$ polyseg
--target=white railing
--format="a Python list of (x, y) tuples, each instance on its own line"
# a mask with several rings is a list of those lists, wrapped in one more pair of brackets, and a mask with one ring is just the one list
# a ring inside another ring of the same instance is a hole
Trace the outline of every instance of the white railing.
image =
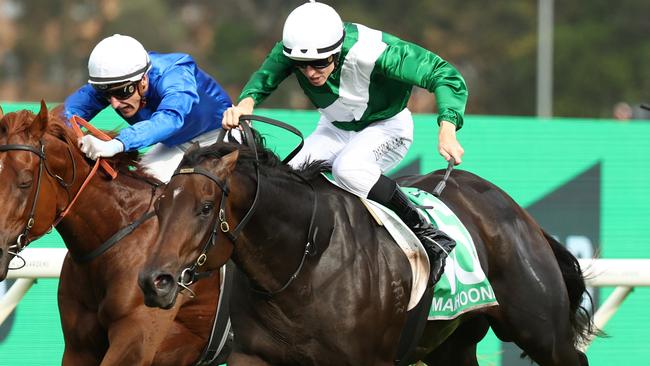
[[(580, 264), (586, 279), (587, 285), (591, 287), (616, 287), (610, 296), (603, 302), (594, 315), (594, 322), (597, 327), (602, 329), (620, 307), (625, 299), (631, 292), (634, 287), (641, 287), (650, 286), (650, 259), (579, 259)], [(59, 248), (27, 248), (21, 254), (27, 263), (21, 269), (9, 271), (8, 277), (17, 280), (0, 300), (0, 326), (15, 308), (33, 284), (37, 278), (58, 278), (67, 250)], [(14, 268), (19, 266), (23, 263), (15, 257), (10, 266)], [(584, 346), (585, 351), (589, 343)]]
[[(59, 248), (26, 248), (19, 255), (25, 259), (25, 264), (22, 268), (15, 270), (9, 270), (7, 278), (13, 278), (17, 279), (24, 278), (32, 279), (41, 278), (58, 278), (60, 274), (64, 258), (67, 253), (67, 249)], [(22, 263), (18, 258), (14, 258), (10, 264), (10, 268), (20, 267)]]
[[(599, 329), (603, 329), (635, 287), (645, 287), (650, 286), (650, 259), (580, 259), (579, 261), (588, 286), (593, 287), (615, 287), (615, 289), (600, 306), (594, 315), (594, 324)], [(593, 340), (593, 338), (587, 341), (583, 346), (583, 352), (587, 349)]]
[[(67, 250), (60, 248), (27, 248), (19, 254), (25, 261), (24, 266), (18, 270), (9, 270), (7, 278), (12, 279), (16, 279), (16, 281), (0, 299), (0, 325), (4, 322), (38, 278), (58, 278), (60, 274), (62, 266)], [(14, 258), (10, 264), (10, 268), (16, 268), (22, 266), (23, 262), (18, 258)]]

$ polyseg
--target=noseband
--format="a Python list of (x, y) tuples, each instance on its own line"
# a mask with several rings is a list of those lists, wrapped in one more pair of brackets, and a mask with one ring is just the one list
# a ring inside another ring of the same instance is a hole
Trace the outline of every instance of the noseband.
[(197, 167), (195, 168), (180, 168), (172, 176), (187, 174), (196, 174), (205, 176), (218, 185), (222, 192), (220, 205), (218, 213), (211, 230), (210, 235), (203, 246), (200, 254), (191, 266), (185, 268), (181, 273), (178, 283), (182, 288), (189, 291), (193, 296), (194, 292), (188, 287), (199, 279), (207, 276), (211, 272), (198, 272), (197, 269), (205, 263), (207, 259), (207, 253), (215, 244), (217, 233), (219, 229), (230, 239), (234, 245), (243, 227), (247, 223), (255, 209), (259, 190), (259, 172), (257, 172), (258, 179), (258, 183), (254, 202), (242, 221), (236, 227), (232, 233), (230, 227), (226, 219), (225, 206), (226, 199), (229, 193), (229, 190), (227, 181), (222, 181), (207, 170)]

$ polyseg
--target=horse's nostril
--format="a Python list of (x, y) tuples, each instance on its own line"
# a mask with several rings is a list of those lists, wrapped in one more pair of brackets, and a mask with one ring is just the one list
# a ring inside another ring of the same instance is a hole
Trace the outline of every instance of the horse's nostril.
[(4, 251), (1, 247), (0, 249), (0, 259), (2, 259), (4, 255)]
[(165, 289), (172, 285), (174, 281), (173, 277), (169, 274), (164, 274), (157, 276), (154, 280), (154, 285), (157, 290), (160, 290)]

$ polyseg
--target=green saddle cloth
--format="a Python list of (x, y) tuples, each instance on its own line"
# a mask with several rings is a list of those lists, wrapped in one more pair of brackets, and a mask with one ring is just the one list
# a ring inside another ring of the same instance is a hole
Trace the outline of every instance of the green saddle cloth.
[(493, 306), (498, 304), (491, 286), (481, 267), (476, 249), (469, 232), (456, 215), (441, 201), (430, 193), (415, 188), (405, 187), (403, 190), (417, 206), (427, 207), (423, 210), (434, 225), (457, 241), (456, 247), (450, 254), (446, 261), (445, 271), (439, 282), (435, 285), (433, 300), (429, 315), (430, 320), (452, 319), (467, 311), (488, 306)]

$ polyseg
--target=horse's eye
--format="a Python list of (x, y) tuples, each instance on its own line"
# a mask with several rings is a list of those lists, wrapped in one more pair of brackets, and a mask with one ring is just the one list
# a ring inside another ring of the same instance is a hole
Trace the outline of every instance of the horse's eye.
[(201, 215), (207, 216), (208, 215), (212, 212), (214, 206), (212, 202), (203, 202), (201, 208)]
[(23, 170), (18, 173), (17, 180), (17, 184), (18, 188), (23, 189), (27, 189), (32, 187), (33, 183), (33, 175), (31, 171), (25, 170)]
[(23, 181), (18, 183), (18, 187), (21, 189), (27, 189), (32, 187), (33, 181), (33, 180), (29, 179), (31, 180)]

